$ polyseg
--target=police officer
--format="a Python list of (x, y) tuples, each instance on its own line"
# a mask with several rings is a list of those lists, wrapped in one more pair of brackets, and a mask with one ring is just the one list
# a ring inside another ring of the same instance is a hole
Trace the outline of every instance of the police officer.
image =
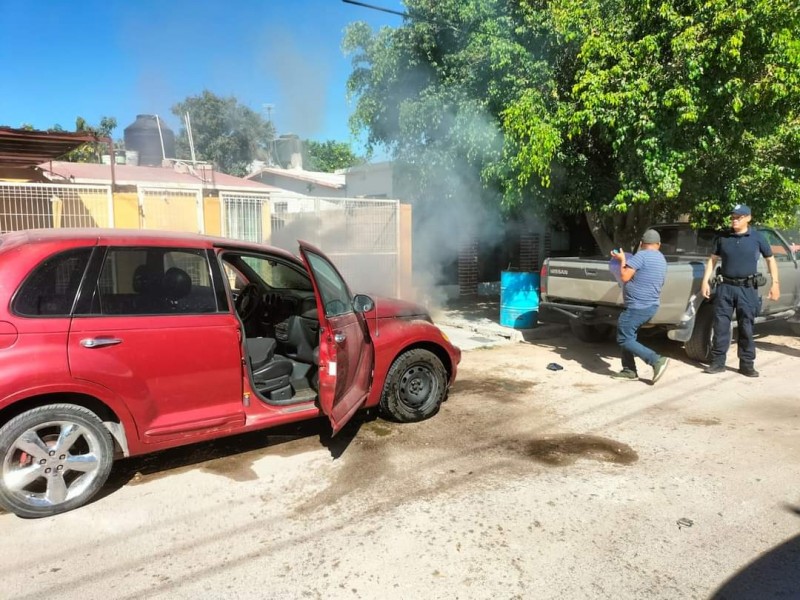
[(731, 315), (735, 312), (738, 328), (738, 343), (739, 373), (749, 377), (758, 377), (759, 373), (754, 369), (755, 347), (753, 335), (754, 321), (759, 311), (758, 282), (757, 266), (759, 254), (765, 258), (772, 280), (768, 296), (769, 300), (778, 300), (780, 295), (777, 265), (771, 249), (759, 232), (750, 227), (751, 209), (744, 204), (736, 204), (731, 213), (731, 228), (718, 236), (714, 241), (712, 253), (707, 262), (700, 293), (706, 298), (710, 298), (710, 280), (716, 264), (721, 259), (721, 275), (717, 277), (717, 284), (714, 302), (713, 325), (714, 341), (711, 353), (711, 363), (703, 372), (714, 374), (724, 372), (726, 355), (731, 343)]

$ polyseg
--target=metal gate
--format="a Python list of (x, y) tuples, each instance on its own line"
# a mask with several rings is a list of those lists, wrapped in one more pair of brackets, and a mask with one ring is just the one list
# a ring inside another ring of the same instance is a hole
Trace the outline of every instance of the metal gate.
[(0, 232), (37, 228), (47, 228), (112, 227), (114, 220), (111, 187), (102, 185), (65, 185), (38, 183), (0, 183)]
[(225, 237), (257, 243), (264, 243), (269, 236), (269, 208), (268, 204), (269, 196), (265, 194), (260, 194), (233, 192), (220, 192), (220, 206), (221, 212), (222, 234)]
[(339, 198), (318, 198), (270, 194), (271, 220), (271, 244), (288, 250), (296, 254), (298, 250), (297, 240), (303, 240), (317, 246), (329, 256), (351, 286), (353, 292), (375, 293), (395, 296), (399, 295), (400, 257), (399, 213), (400, 203), (396, 200)]
[(138, 195), (140, 222), (140, 228), (200, 233), (205, 232), (201, 189), (158, 188), (138, 186)]

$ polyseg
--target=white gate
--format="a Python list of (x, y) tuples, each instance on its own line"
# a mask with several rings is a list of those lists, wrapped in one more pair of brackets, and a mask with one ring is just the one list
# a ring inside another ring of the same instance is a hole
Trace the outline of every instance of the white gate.
[(297, 240), (304, 240), (318, 247), (329, 256), (351, 286), (353, 292), (375, 293), (395, 296), (399, 295), (400, 257), (399, 213), (400, 203), (396, 200), (339, 198), (317, 198), (270, 194), (271, 216), (271, 244), (288, 250), (296, 254), (298, 250)]
[(140, 228), (145, 229), (166, 230), (199, 233), (204, 233), (205, 229), (201, 189), (165, 188), (146, 187), (139, 185), (138, 190), (138, 196), (140, 220)]
[(4, 232), (35, 228), (47, 228), (112, 227), (114, 222), (113, 207), (113, 199), (110, 186), (102, 185), (65, 185), (38, 183), (0, 183), (0, 232)]
[(220, 206), (221, 212), (222, 234), (225, 237), (257, 243), (264, 243), (269, 236), (269, 215), (268, 204), (269, 196), (265, 194), (234, 192), (220, 192)]

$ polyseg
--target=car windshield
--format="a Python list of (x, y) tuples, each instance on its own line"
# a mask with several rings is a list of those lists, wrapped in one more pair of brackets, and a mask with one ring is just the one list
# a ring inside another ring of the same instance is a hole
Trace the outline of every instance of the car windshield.
[[(224, 260), (229, 279), (233, 276), (232, 271), (240, 273), (250, 281), (257, 279), (266, 289), (288, 289), (300, 291), (313, 291), (310, 279), (306, 273), (290, 265), (267, 256), (253, 255), (237, 255), (229, 253), (225, 255)], [(240, 286), (231, 280), (231, 288), (236, 289)]]

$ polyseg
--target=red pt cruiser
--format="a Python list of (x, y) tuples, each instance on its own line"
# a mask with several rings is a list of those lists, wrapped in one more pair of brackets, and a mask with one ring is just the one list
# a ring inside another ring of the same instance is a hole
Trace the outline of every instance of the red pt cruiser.
[(434, 416), (454, 379), (461, 355), (420, 306), (398, 300), (352, 295), (337, 269), (318, 249), (300, 242), (300, 259), (278, 248), (199, 235), (142, 231), (61, 229), (22, 231), (0, 236), (0, 506), (22, 517), (43, 517), (85, 504), (105, 483), (114, 459), (325, 415), (336, 433), (359, 409), (378, 406), (384, 416), (404, 423)]

